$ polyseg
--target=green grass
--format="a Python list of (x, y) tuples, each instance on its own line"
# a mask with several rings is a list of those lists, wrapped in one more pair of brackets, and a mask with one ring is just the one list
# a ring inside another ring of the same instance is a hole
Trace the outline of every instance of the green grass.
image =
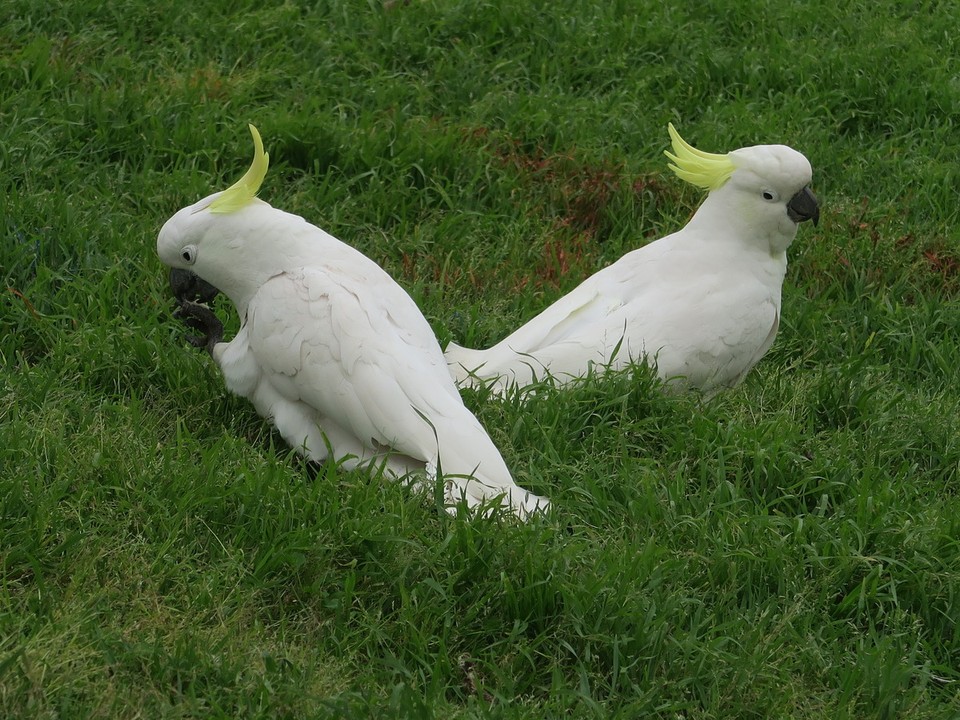
[[(0, 545), (0, 716), (14, 718), (400, 717), (947, 718), (960, 716), (960, 155), (959, 10), (949, 3), (661, 3), (534, 1), (241, 3), (231, 15), (191, 3), (10, 0), (0, 12)], [(527, 404), (464, 391), (522, 484), (554, 499), (551, 518), (521, 526), (497, 519), (449, 518), (434, 503), (377, 477), (302, 464), (244, 401), (228, 396), (212, 363), (184, 343), (154, 248), (158, 228), (174, 211), (233, 181), (249, 161), (248, 121), (259, 125), (274, 165), (261, 194), (274, 205), (303, 215), (379, 261), (414, 295), (442, 341), (488, 344), (627, 250), (683, 225), (700, 198), (666, 171), (667, 121), (698, 147), (715, 152), (760, 142), (785, 142), (810, 157), (824, 214), (819, 228), (803, 225), (791, 251), (780, 338), (742, 387), (710, 400), (663, 394), (644, 368), (560, 390), (545, 389)]]

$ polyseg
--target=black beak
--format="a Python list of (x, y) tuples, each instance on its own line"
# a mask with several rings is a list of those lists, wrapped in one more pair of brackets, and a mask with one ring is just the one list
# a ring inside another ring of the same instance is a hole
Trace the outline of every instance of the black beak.
[(174, 296), (180, 302), (187, 301), (203, 303), (209, 303), (219, 294), (219, 290), (189, 270), (172, 268), (169, 275), (169, 283)]
[(817, 199), (808, 186), (795, 194), (787, 204), (787, 213), (789, 218), (797, 224), (806, 220), (812, 220), (814, 226), (818, 226), (819, 216), (819, 204)]

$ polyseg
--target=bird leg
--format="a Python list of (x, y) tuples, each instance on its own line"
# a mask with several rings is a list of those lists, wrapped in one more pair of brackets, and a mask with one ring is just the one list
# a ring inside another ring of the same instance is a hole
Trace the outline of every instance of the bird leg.
[(223, 325), (211, 309), (204, 305), (188, 300), (181, 300), (173, 315), (190, 328), (203, 334), (201, 335), (187, 335), (186, 340), (195, 347), (206, 349), (212, 356), (215, 345), (222, 341), (224, 330)]
[(189, 270), (174, 268), (169, 273), (169, 283), (178, 305), (173, 314), (187, 326), (202, 335), (186, 335), (187, 341), (196, 348), (204, 348), (212, 355), (214, 346), (222, 340), (224, 330), (222, 323), (207, 305), (220, 293), (218, 289)]

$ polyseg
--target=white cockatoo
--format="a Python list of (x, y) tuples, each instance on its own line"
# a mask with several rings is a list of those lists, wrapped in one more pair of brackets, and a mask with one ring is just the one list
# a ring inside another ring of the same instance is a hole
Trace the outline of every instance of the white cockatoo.
[[(413, 472), (433, 477), (442, 472), (446, 502), (451, 506), (463, 500), (471, 507), (494, 498), (523, 518), (548, 506), (547, 501), (517, 486), (494, 443), (474, 415), (465, 406), (449, 373), (435, 334), (411, 297), (374, 261), (301, 218), (272, 207), (255, 196), (267, 172), (269, 159), (257, 130), (250, 125), (256, 151), (250, 169), (235, 185), (180, 210), (163, 225), (156, 244), (159, 257), (171, 269), (171, 285), (180, 302), (179, 315), (206, 337), (190, 339), (196, 346), (205, 346), (221, 370), (229, 390), (250, 400), (260, 415), (271, 420), (286, 441), (312, 460), (323, 460), (331, 454), (347, 468), (384, 463), (386, 472), (397, 478)], [(210, 300), (218, 290), (231, 299), (243, 323), (232, 341), (222, 342), (223, 327), (209, 308), (193, 300)]]
[(710, 192), (687, 225), (681, 230), (631, 252), (589, 278), (496, 345), (482, 351), (449, 344), (445, 354), (455, 380), (464, 385), (487, 383), (498, 394), (511, 385), (525, 386), (549, 374), (559, 385), (586, 374), (591, 366), (619, 368), (644, 358), (671, 387), (700, 389), (708, 393), (737, 385), (772, 345), (778, 329), (787, 250), (803, 220), (819, 221), (819, 204), (809, 187), (813, 172), (806, 157), (785, 145), (758, 145), (720, 154), (704, 153), (687, 144), (669, 124), (673, 150), (669, 167), (682, 179)]

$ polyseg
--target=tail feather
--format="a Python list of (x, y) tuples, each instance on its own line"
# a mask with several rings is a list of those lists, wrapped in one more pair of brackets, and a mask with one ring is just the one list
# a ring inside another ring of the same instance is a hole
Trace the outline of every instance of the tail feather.
[[(526, 520), (538, 513), (545, 513), (550, 505), (549, 500), (528, 491), (516, 485), (508, 488), (500, 486), (491, 487), (475, 477), (457, 477), (445, 476), (445, 498), (450, 507), (465, 501), (468, 508), (475, 508), (499, 499), (500, 506), (509, 509), (521, 520)], [(452, 507), (450, 512), (456, 512)]]
[(472, 387), (482, 383), (483, 379), (489, 376), (484, 367), (487, 363), (487, 351), (467, 348), (450, 342), (444, 352), (450, 373), (458, 386)]
[(440, 454), (439, 463), (428, 466), (431, 470), (442, 472), (445, 484), (445, 495), (448, 502), (454, 504), (465, 501), (470, 508), (499, 499), (500, 505), (510, 510), (523, 520), (536, 512), (545, 510), (550, 504), (547, 500), (520, 487), (516, 484), (499, 450), (480, 423), (467, 408), (461, 406), (463, 415), (448, 418), (449, 422), (435, 427)]

